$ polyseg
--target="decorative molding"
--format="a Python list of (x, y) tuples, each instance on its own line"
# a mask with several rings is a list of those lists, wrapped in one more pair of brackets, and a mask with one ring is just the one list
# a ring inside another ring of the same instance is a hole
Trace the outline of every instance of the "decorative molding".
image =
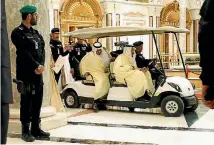
[(130, 12), (122, 14), (127, 17), (144, 17), (145, 15), (139, 12)]
[(132, 25), (141, 26), (145, 26), (146, 25), (146, 21), (145, 20), (139, 21), (135, 20), (137, 21), (131, 20), (133, 21), (130, 20), (126, 20), (128, 21), (124, 21), (125, 26), (134, 26)]
[(149, 3), (149, 0), (128, 0), (126, 1), (131, 1), (143, 3)]

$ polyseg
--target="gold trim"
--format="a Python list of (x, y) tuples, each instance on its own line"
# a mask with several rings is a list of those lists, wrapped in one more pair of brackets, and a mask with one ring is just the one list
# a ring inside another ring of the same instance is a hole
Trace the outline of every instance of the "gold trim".
[[(179, 2), (175, 1), (173, 2), (168, 4), (163, 8), (161, 12), (160, 19), (161, 26), (171, 26), (180, 27), (180, 13)], [(189, 9), (186, 9), (186, 28), (190, 30), (192, 21), (191, 15)]]
[[(102, 10), (101, 5), (97, 0), (65, 0), (59, 13), (60, 18), (61, 34), (63, 34), (73, 30), (74, 29), (70, 29), (74, 27), (78, 29), (78, 28), (91, 27), (101, 27), (102, 25), (103, 14)], [(69, 40), (66, 38), (61, 38), (61, 39), (63, 43)]]

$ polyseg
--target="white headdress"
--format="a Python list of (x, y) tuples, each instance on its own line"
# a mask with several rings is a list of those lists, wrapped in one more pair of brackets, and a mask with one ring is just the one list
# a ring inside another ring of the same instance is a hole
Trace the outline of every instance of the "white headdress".
[(98, 49), (102, 50), (102, 53), (98, 56), (100, 56), (103, 62), (106, 67), (109, 67), (110, 63), (110, 59), (108, 53), (107, 53), (105, 49), (104, 51), (102, 44), (99, 42), (95, 42), (93, 45), (93, 51), (97, 52), (95, 51)]
[(128, 57), (134, 66), (135, 64), (136, 66), (136, 59), (135, 61), (136, 55), (136, 53), (134, 53), (133, 57), (131, 51), (132, 48), (130, 47), (124, 47), (123, 54), (125, 54), (127, 57), (128, 55)]

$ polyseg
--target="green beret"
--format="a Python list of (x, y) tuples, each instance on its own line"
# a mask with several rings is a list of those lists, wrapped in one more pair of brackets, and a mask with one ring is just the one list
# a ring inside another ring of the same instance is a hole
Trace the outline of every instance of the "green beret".
[(25, 6), (20, 9), (20, 13), (35, 13), (37, 9), (35, 6), (31, 5), (27, 5)]

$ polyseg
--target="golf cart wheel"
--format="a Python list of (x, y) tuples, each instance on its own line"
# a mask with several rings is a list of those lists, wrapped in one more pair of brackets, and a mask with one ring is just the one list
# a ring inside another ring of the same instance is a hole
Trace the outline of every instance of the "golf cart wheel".
[(79, 101), (78, 97), (75, 92), (69, 91), (70, 92), (66, 92), (64, 98), (64, 102), (67, 108), (78, 108), (79, 106)]
[(134, 112), (135, 108), (131, 107), (128, 108), (130, 112)]
[(184, 104), (183, 100), (179, 97), (174, 95), (170, 95), (166, 97), (162, 100), (161, 105), (161, 110), (164, 116), (167, 117), (179, 117), (183, 114), (184, 110)]
[(198, 106), (199, 102), (198, 103), (198, 99), (199, 98), (195, 97), (196, 99), (196, 103), (192, 106), (188, 108), (185, 108), (185, 111), (188, 112), (192, 112), (196, 110)]
[(94, 103), (92, 108), (94, 108), (92, 109), (96, 112), (98, 112), (98, 107), (96, 103)]

